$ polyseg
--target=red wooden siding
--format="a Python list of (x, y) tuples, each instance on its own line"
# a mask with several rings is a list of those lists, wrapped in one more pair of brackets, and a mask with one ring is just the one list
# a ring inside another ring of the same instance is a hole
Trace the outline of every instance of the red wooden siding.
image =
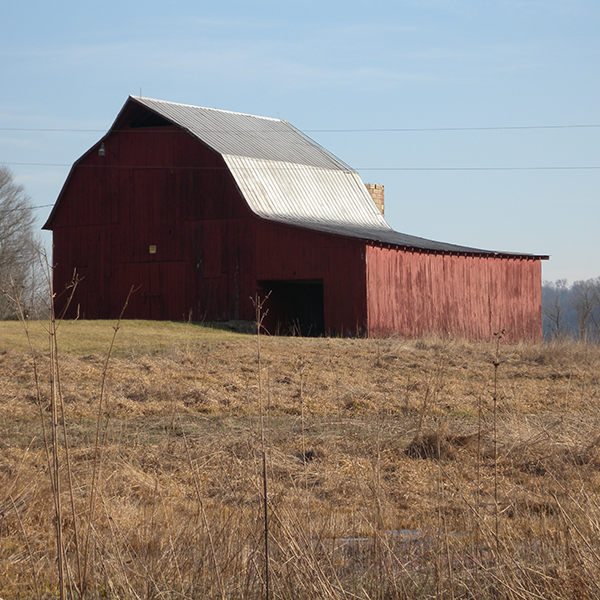
[[(149, 130), (119, 130), (104, 140), (106, 156), (91, 151), (75, 165), (62, 193), (51, 222), (54, 238), (54, 289), (59, 293), (71, 280), (74, 270), (83, 278), (77, 289), (70, 312), (85, 318), (113, 318), (119, 314), (131, 287), (136, 287), (125, 316), (144, 318), (182, 320), (191, 316), (195, 319), (251, 318), (251, 310), (240, 308), (240, 298), (247, 298), (254, 292), (253, 256), (244, 250), (254, 244), (254, 218), (241, 196), (221, 157), (179, 129), (163, 127)], [(64, 297), (58, 299), (59, 308)]]
[(372, 335), (387, 335), (391, 333), (412, 337), (433, 331), (441, 335), (478, 340), (490, 340), (495, 331), (506, 330), (505, 339), (512, 341), (523, 340), (542, 340), (541, 297), (541, 260), (531, 258), (513, 258), (473, 255), (437, 254), (367, 245), (368, 314), (369, 330)]
[(281, 280), (285, 281), (300, 280), (322, 280), (324, 295), (324, 310), (325, 332), (334, 335), (353, 335), (366, 333), (367, 319), (366, 308), (366, 279), (364, 251), (364, 241), (347, 237), (331, 235), (258, 220), (256, 239), (256, 281)]

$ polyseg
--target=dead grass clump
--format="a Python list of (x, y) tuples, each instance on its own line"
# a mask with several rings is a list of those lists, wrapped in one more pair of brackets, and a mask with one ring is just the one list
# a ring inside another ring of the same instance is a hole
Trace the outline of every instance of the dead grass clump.
[(475, 450), (478, 443), (481, 443), (480, 434), (476, 433), (466, 434), (451, 434), (446, 432), (434, 431), (430, 431), (417, 435), (404, 449), (404, 454), (410, 458), (431, 459), (442, 460), (455, 458), (461, 449), (468, 449)]

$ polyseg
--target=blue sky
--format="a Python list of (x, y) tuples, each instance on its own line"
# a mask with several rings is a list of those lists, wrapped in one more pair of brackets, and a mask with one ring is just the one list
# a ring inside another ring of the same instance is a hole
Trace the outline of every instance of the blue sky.
[[(360, 172), (364, 182), (385, 184), (387, 220), (396, 230), (432, 239), (483, 248), (552, 255), (543, 270), (543, 279), (585, 279), (600, 276), (600, 4), (595, 0), (399, 0), (388, 2), (242, 2), (222, 0), (218, 3), (171, 1), (33, 2), (25, 0), (4, 5), (0, 25), (0, 163), (8, 164), (38, 206), (53, 204), (73, 162), (108, 130), (129, 94), (286, 119)], [(36, 210), (41, 226), (51, 208)]]

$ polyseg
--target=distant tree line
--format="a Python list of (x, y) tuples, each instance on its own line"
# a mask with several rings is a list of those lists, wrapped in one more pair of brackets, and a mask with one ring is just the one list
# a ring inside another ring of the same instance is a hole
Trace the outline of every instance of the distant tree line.
[(566, 279), (560, 279), (554, 282), (544, 281), (542, 287), (542, 299), (544, 335), (545, 339), (557, 339), (570, 338), (585, 342), (589, 341), (600, 342), (600, 277), (585, 280), (575, 281), (570, 287)]

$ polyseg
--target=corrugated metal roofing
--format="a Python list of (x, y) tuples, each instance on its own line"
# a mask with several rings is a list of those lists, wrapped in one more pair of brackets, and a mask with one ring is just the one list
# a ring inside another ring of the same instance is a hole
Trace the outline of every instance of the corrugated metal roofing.
[(137, 102), (184, 128), (221, 154), (306, 165), (319, 168), (352, 171), (350, 167), (294, 127), (286, 121), (220, 110), (173, 103), (145, 98), (134, 97)]
[(136, 102), (186, 130), (222, 155), (244, 197), (253, 212), (264, 219), (334, 234), (349, 236), (372, 241), (433, 251), (530, 256), (522, 253), (494, 252), (428, 240), (394, 231), (385, 220), (376, 206), (357, 172), (287, 122), (275, 119), (138, 97), (130, 97)]
[(270, 161), (238, 156), (225, 155), (224, 158), (252, 210), (261, 217), (281, 221), (292, 221), (297, 224), (312, 223), (349, 224), (357, 227), (366, 226), (377, 229), (391, 229), (377, 208), (356, 172), (317, 168), (305, 165), (275, 161)]

